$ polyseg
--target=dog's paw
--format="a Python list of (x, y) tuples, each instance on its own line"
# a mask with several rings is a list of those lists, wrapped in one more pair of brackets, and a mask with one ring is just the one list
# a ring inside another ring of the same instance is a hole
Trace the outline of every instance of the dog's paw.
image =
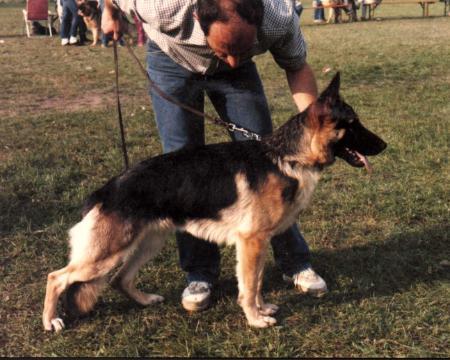
[(164, 297), (154, 294), (143, 294), (141, 304), (142, 305), (146, 306), (162, 302), (164, 301)]
[(263, 305), (258, 309), (260, 314), (266, 316), (270, 315), (274, 315), (279, 309), (279, 308), (277, 305), (268, 303), (266, 303)]
[(44, 327), (46, 331), (50, 331), (54, 330), (55, 332), (59, 332), (64, 329), (65, 326), (63, 320), (60, 318), (53, 318), (55, 319), (51, 319), (50, 322), (48, 322), (44, 323)]
[(268, 316), (259, 316), (257, 317), (258, 318), (252, 319), (248, 321), (250, 326), (258, 328), (264, 328), (275, 325), (277, 321), (276, 320), (275, 318)]

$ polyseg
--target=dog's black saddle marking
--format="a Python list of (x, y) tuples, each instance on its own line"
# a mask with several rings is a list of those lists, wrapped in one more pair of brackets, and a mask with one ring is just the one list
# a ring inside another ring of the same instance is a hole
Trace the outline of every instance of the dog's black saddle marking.
[(289, 180), (283, 182), (287, 185), (283, 192), (283, 198), (288, 201), (294, 198), (298, 182), (283, 175), (268, 154), (267, 146), (263, 143), (255, 141), (244, 141), (209, 145), (184, 149), (145, 160), (111, 180), (103, 187), (92, 194), (85, 204), (84, 214), (96, 204), (102, 203), (102, 212), (116, 212), (126, 218), (151, 220), (169, 218), (182, 225), (186, 220), (207, 218), (218, 219), (220, 211), (236, 202), (238, 196), (235, 180), (237, 173), (245, 175), (251, 190), (256, 191), (270, 173)]

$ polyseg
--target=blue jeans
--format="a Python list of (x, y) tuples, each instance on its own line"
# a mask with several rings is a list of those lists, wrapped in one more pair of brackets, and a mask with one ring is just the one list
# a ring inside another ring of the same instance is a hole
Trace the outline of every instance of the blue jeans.
[[(314, 9), (314, 20), (325, 20), (324, 9), (322, 8), (318, 8)], [(321, 0), (315, 0), (316, 6), (322, 6), (322, 4)]]
[(61, 28), (60, 35), (62, 39), (67, 39), (70, 37), (77, 37), (77, 30), (79, 23), (80, 18), (78, 14), (78, 9), (75, 0), (62, 0), (62, 15)]
[[(204, 75), (190, 72), (175, 62), (158, 48), (153, 42), (148, 41), (147, 63), (149, 76), (163, 91), (190, 106), (203, 112), (205, 92), (207, 94), (221, 118), (226, 121), (231, 121), (240, 126), (262, 135), (272, 133), (272, 124), (269, 110), (263, 87), (254, 63), (250, 61), (235, 69), (229, 69), (224, 64), (213, 75)], [(150, 94), (163, 147), (165, 153), (177, 150), (184, 146), (201, 145), (205, 143), (203, 119), (169, 102), (150, 89)], [(187, 233), (177, 233), (176, 238), (178, 244), (181, 268), (188, 273), (188, 281), (207, 281), (214, 284), (219, 275), (220, 253), (217, 245), (194, 237)], [(307, 244), (296, 226), (292, 226), (289, 230), (271, 240), (275, 260), (285, 274), (290, 276), (309, 265), (310, 254)], [(230, 133), (233, 140), (246, 140), (240, 133)]]

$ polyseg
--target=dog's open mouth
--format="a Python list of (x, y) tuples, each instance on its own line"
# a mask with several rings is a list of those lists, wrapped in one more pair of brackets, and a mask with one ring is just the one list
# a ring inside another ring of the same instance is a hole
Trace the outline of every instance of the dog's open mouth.
[(336, 155), (340, 157), (344, 160), (351, 165), (355, 167), (365, 167), (368, 172), (371, 173), (372, 171), (372, 167), (369, 162), (366, 156), (363, 155), (355, 150), (350, 149), (346, 147), (342, 147), (344, 148), (340, 148)]

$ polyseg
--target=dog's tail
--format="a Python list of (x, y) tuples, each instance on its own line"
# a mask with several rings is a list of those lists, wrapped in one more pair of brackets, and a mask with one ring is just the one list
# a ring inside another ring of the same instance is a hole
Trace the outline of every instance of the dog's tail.
[(101, 292), (107, 284), (106, 277), (102, 277), (88, 282), (78, 282), (73, 284), (66, 290), (64, 301), (64, 307), (68, 315), (74, 317), (80, 317), (90, 312), (93, 308)]

